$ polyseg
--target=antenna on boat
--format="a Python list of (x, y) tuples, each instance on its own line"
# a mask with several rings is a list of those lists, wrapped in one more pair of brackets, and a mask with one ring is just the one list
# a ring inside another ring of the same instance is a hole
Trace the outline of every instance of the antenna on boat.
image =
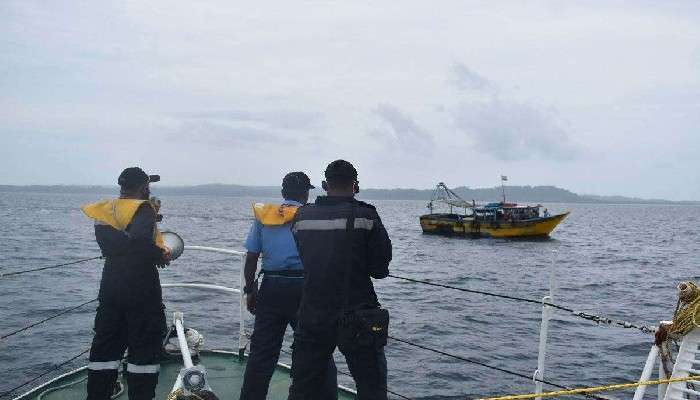
[(506, 201), (506, 197), (505, 193), (504, 182), (508, 180), (507, 176), (505, 175), (501, 175), (502, 194), (503, 198), (503, 202), (505, 205)]

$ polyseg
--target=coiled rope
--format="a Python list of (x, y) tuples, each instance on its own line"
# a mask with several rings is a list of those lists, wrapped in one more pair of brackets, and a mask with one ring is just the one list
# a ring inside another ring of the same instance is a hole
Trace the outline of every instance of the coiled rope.
[(71, 307), (66, 308), (59, 312), (51, 316), (35, 322), (24, 327), (9, 333), (0, 336), (0, 341), (10, 337), (30, 329), (36, 326), (71, 312), (82, 307), (86, 305), (94, 302), (99, 299), (96, 298)]
[(700, 309), (700, 288), (694, 283), (689, 281), (678, 284), (679, 297), (672, 323), (668, 330), (671, 335), (678, 336), (684, 336), (696, 327), (700, 326), (697, 320), (698, 312)]
[(544, 305), (570, 313), (574, 316), (601, 324), (618, 326), (624, 328), (629, 328), (636, 329), (644, 333), (649, 334), (654, 333), (657, 329), (641, 324), (637, 324), (622, 320), (619, 320), (593, 314), (577, 311), (571, 308), (553, 303), (532, 299), (495, 293), (443, 284), (390, 274), (388, 276), (393, 278), (426, 285), (438, 287), (470, 293), (478, 294), (500, 298), (522, 302)]
[(40, 271), (62, 267), (86, 262), (99, 259), (103, 259), (103, 256), (96, 256), (98, 257), (93, 257), (69, 262), (65, 263), (48, 266), (30, 269), (18, 271), (9, 272), (5, 273), (0, 273), (0, 279), (5, 278), (11, 276), (26, 274), (27, 273)]
[(601, 386), (549, 392), (527, 394), (485, 398), (478, 400), (524, 400), (542, 397), (555, 397), (571, 395), (587, 394), (604, 391), (610, 391), (627, 389), (642, 386), (669, 384), (677, 382), (681, 382), (696, 381), (700, 379), (700, 375), (692, 376), (659, 380), (646, 381), (625, 383), (621, 384), (616, 384)]
[(19, 385), (14, 387), (11, 389), (0, 394), (0, 398), (5, 397), (13, 393), (17, 390), (34, 382), (42, 378), (47, 375), (60, 369), (64, 366), (74, 361), (85, 354), (89, 352), (89, 348), (61, 363), (56, 365), (52, 368)]

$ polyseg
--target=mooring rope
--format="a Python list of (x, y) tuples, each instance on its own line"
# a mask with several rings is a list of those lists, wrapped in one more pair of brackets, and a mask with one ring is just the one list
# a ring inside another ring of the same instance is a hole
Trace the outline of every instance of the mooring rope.
[(697, 319), (698, 312), (700, 309), (700, 288), (694, 283), (689, 281), (678, 284), (679, 297), (672, 324), (668, 329), (669, 333), (676, 336), (684, 336), (693, 329), (699, 326)]
[(5, 273), (0, 273), (0, 279), (5, 278), (11, 276), (21, 275), (27, 273), (40, 271), (62, 267), (66, 266), (73, 265), (103, 258), (103, 256), (96, 256), (98, 257), (93, 257), (69, 262), (65, 263), (48, 266), (30, 269), (18, 271), (9, 272)]
[(63, 309), (63, 310), (51, 316), (35, 322), (15, 331), (0, 336), (0, 341), (10, 337), (18, 334), (22, 332), (30, 329), (36, 326), (71, 312), (82, 307), (86, 305), (94, 302), (98, 300), (97, 298), (90, 300), (85, 302), (78, 305)]
[(52, 368), (19, 385), (14, 387), (11, 389), (0, 394), (0, 399), (13, 393), (17, 390), (38, 380), (47, 375), (60, 369), (64, 366), (74, 361), (85, 354), (89, 352), (89, 348), (61, 363), (56, 365)]
[(542, 397), (554, 397), (571, 395), (588, 394), (603, 391), (610, 391), (627, 389), (641, 386), (645, 386), (667, 384), (678, 382), (696, 381), (700, 379), (700, 375), (693, 376), (656, 380), (615, 384), (593, 387), (572, 389), (559, 391), (506, 396), (485, 398), (478, 400), (524, 400)]
[(557, 309), (571, 313), (573, 316), (605, 325), (613, 325), (625, 328), (636, 329), (644, 333), (649, 334), (655, 333), (656, 329), (642, 324), (637, 324), (622, 320), (619, 320), (575, 310), (565, 306), (539, 300), (507, 295), (479, 290), (471, 289), (433, 282), (389, 274), (388, 276), (393, 278), (426, 285), (444, 288), (464, 292), (484, 295), (516, 301), (548, 306)]

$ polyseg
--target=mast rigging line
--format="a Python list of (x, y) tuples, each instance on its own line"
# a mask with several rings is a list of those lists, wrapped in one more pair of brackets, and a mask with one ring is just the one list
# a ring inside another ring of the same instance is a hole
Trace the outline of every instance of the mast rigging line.
[[(572, 388), (568, 387), (546, 380), (534, 378), (530, 376), (513, 371), (491, 365), (465, 357), (425, 346), (403, 339), (388, 335), (388, 338), (394, 341), (425, 350), (444, 356), (456, 359), (465, 362), (481, 366), (490, 369), (505, 373), (509, 375), (515, 376), (529, 380), (534, 380), (564, 390), (572, 390)], [(610, 400), (607, 398), (585, 393), (581, 393), (581, 395), (598, 400)]]
[(568, 307), (543, 301), (514, 296), (507, 295), (460, 287), (400, 276), (392, 274), (388, 274), (387, 276), (398, 279), (420, 284), (444, 288), (464, 292), (484, 295), (517, 301), (549, 306), (550, 307), (571, 313), (571, 315), (600, 324), (611, 325), (615, 325), (620, 327), (636, 329), (647, 334), (652, 334), (656, 332), (656, 329), (642, 324), (635, 324), (627, 321), (619, 320), (574, 310)]
[(56, 318), (71, 312), (86, 305), (94, 302), (98, 300), (97, 298), (84, 302), (78, 305), (66, 308), (59, 312), (51, 316), (33, 323), (24, 327), (9, 333), (0, 336), (0, 340), (5, 340), (5, 339), (23, 332), (43, 323)]
[(89, 352), (89, 348), (61, 363), (56, 365), (52, 368), (19, 385), (11, 389), (0, 394), (0, 399), (13, 393), (17, 390), (27, 385), (36, 381), (49, 374), (58, 370), (64, 366), (74, 361), (85, 354)]
[(5, 273), (0, 273), (0, 279), (11, 276), (19, 275), (27, 273), (45, 270), (57, 268), (65, 266), (73, 265), (99, 259), (103, 259), (103, 256), (96, 256), (98, 257), (93, 257), (69, 262), (60, 264), (25, 270), (9, 272)]

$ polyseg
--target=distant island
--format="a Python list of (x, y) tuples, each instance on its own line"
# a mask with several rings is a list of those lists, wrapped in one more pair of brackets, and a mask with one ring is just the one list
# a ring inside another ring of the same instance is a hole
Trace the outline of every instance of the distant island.
[[(659, 199), (646, 199), (618, 196), (604, 196), (577, 194), (565, 189), (552, 186), (506, 186), (506, 193), (509, 201), (528, 203), (586, 203), (609, 204), (667, 204), (700, 205), (700, 201), (674, 201)], [(206, 184), (191, 186), (155, 186), (153, 190), (156, 195), (194, 195), (271, 198), (280, 196), (280, 188), (276, 186), (249, 186), (229, 184)], [(67, 193), (81, 193), (114, 194), (119, 189), (115, 186), (44, 185), (29, 185), (25, 186), (7, 185), (0, 185), (0, 192)], [(427, 202), (431, 197), (433, 189), (362, 189), (359, 198), (370, 200), (423, 200)], [(472, 188), (461, 186), (452, 190), (465, 199), (479, 202), (490, 201), (498, 201), (502, 196), (500, 186), (491, 188)], [(322, 194), (322, 190), (316, 189), (312, 192), (312, 197)]]

